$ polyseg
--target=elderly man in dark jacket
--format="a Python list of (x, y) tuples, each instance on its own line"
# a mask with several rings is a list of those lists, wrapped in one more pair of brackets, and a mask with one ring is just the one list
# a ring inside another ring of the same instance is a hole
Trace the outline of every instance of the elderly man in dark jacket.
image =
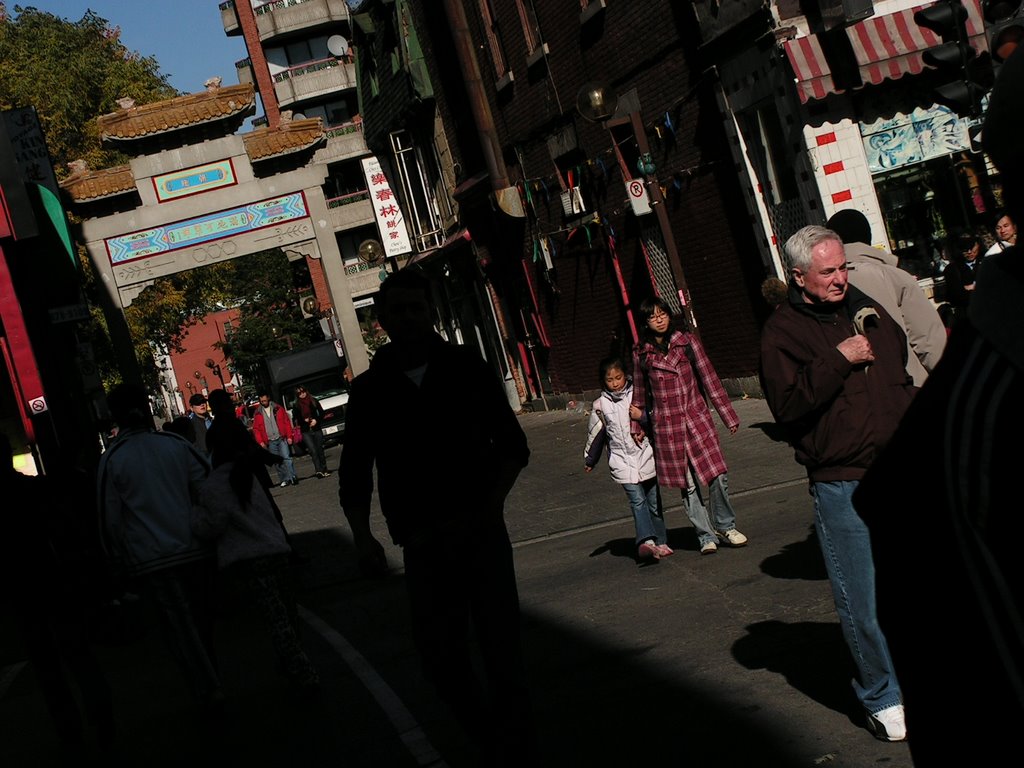
[[(470, 347), (449, 345), (433, 331), (427, 279), (415, 272), (404, 270), (389, 277), (380, 288), (380, 322), (392, 341), (377, 352), (368, 371), (353, 379), (347, 413), (346, 437), (340, 462), (340, 500), (364, 566), (381, 568), (384, 554), (368, 527), (375, 466), (381, 508), (393, 540), (403, 548), (406, 584), (412, 610), (413, 633), (425, 672), (483, 752), (482, 764), (536, 765), (520, 643), (519, 607), (512, 551), (503, 516), (504, 499), (530, 456), (527, 441), (497, 377)], [(487, 681), (486, 693), (474, 670), (470, 648), (470, 627), (474, 627)], [(458, 392), (460, 419), (437, 421), (438, 406)]]
[(811, 225), (798, 231), (785, 245), (792, 280), (788, 300), (769, 317), (762, 336), (762, 379), (767, 399), (776, 421), (786, 429), (798, 462), (807, 468), (815, 510), (815, 524), (844, 637), (859, 671), (853, 687), (866, 713), (868, 727), (880, 740), (904, 740), (906, 733), (901, 696), (888, 649), (876, 617), (874, 569), (868, 531), (850, 501), (860, 479), (890, 438), (916, 391), (906, 371), (907, 337), (880, 304), (848, 284), (846, 258), (841, 240), (833, 231)]

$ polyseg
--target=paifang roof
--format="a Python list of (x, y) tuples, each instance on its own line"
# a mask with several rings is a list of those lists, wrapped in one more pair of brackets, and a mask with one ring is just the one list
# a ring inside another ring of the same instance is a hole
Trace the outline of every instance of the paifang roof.
[[(243, 135), (244, 146), (251, 162), (267, 160), (314, 147), (326, 140), (320, 117), (280, 123), (277, 128), (260, 128)], [(65, 179), (60, 185), (75, 203), (84, 203), (133, 191), (137, 185), (129, 165), (100, 170), (84, 170)]]
[(323, 142), (325, 137), (320, 117), (282, 122), (274, 129), (267, 127), (256, 129), (243, 136), (247, 153), (253, 162), (264, 160), (313, 147)]
[(144, 105), (131, 107), (97, 118), (101, 139), (105, 141), (128, 141), (156, 135), (183, 128), (255, 112), (255, 91), (252, 84), (241, 84), (194, 93)]
[(97, 171), (89, 171), (69, 177), (59, 184), (63, 188), (75, 203), (83, 203), (132, 191), (136, 188), (135, 180), (129, 165), (125, 165)]

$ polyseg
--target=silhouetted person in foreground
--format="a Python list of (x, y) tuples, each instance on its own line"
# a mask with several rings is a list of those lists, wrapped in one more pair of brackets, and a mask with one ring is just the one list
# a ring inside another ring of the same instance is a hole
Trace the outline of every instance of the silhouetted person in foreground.
[(27, 652), (68, 762), (83, 758), (86, 725), (94, 726), (100, 748), (110, 748), (115, 734), (110, 687), (90, 647), (89, 629), (99, 598), (90, 569), (82, 565), (87, 562), (89, 543), (74, 524), (74, 514), (90, 512), (88, 502), (79, 510), (67, 508), (48, 477), (31, 477), (15, 471), (11, 462), (12, 450), (6, 435), (0, 434), (0, 490), (6, 502), (0, 507), (0, 590), (3, 607), (12, 607)]
[(290, 547), (267, 496), (259, 486), (244, 451), (233, 456), (222, 451), (215, 453), (213, 470), (200, 489), (200, 497), (192, 527), (198, 536), (215, 543), (218, 567), (244, 588), (254, 601), (262, 616), (284, 670), (294, 684), (308, 691), (319, 685), (319, 675), (299, 642), (297, 607), (289, 564)]
[[(236, 415), (232, 398), (225, 390), (220, 389), (210, 392), (209, 401), (215, 419), (207, 434), (207, 445), (213, 466), (219, 466), (229, 461), (243, 463), (256, 479), (286, 538), (288, 537), (282, 513), (270, 491), (273, 484), (267, 467), (274, 465), (280, 465), (285, 459), (259, 445), (253, 435)], [(300, 561), (305, 559), (293, 552), (293, 559)]]
[[(448, 344), (434, 332), (427, 279), (407, 268), (390, 276), (380, 288), (380, 322), (392, 341), (377, 351), (368, 371), (354, 378), (347, 410), (346, 435), (340, 465), (340, 497), (364, 570), (381, 572), (385, 567), (383, 549), (370, 532), (370, 508), (375, 467), (381, 508), (394, 542), (402, 547), (415, 639), (425, 673), (482, 751), (482, 764), (538, 765), (520, 642), (520, 615), (512, 551), (503, 516), (504, 500), (530, 455), (527, 442), (498, 379), (471, 348)], [(460, 417), (449, 422), (432, 419), (438, 404), (455, 396), (460, 400)], [(471, 627), (481, 651), (485, 681), (478, 679), (471, 658)]]
[[(1019, 306), (1024, 292), (1024, 255), (1018, 245), (985, 259), (967, 313), (953, 329), (943, 357), (910, 407), (891, 443), (864, 478), (853, 501), (870, 529), (877, 575), (879, 621), (889, 641), (907, 704), (909, 743), (915, 766), (994, 765), (1002, 759), (1024, 720), (1024, 564), (1019, 551), (1022, 527), (1019, 474), (1024, 463), (1024, 317)], [(1019, 139), (1024, 123), (1024, 50), (1018, 49), (1002, 66), (990, 101), (982, 136), (987, 153), (1001, 173), (1008, 211), (1016, 221), (1024, 220), (1024, 143)]]
[(212, 548), (193, 536), (191, 525), (192, 507), (210, 468), (201, 452), (177, 434), (154, 430), (148, 395), (143, 388), (133, 385), (120, 385), (108, 395), (108, 405), (120, 431), (99, 461), (97, 484), (99, 513), (103, 522), (105, 547), (111, 561), (142, 586), (144, 593), (153, 602), (164, 625), (165, 636), (195, 696), (205, 704), (218, 704), (224, 697), (214, 662), (212, 601), (215, 570)]

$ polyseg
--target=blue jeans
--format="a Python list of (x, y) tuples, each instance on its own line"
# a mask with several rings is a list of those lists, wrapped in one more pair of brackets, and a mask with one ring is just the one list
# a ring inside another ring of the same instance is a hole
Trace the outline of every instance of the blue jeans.
[(659, 489), (656, 478), (651, 478), (636, 484), (623, 482), (622, 486), (628, 498), (635, 524), (637, 544), (653, 539), (656, 544), (666, 544), (667, 540)]
[(705, 506), (698, 485), (690, 472), (688, 477), (689, 485), (682, 493), (688, 518), (693, 526), (701, 546), (709, 542), (718, 542), (716, 531), (725, 532), (735, 528), (736, 517), (728, 495), (727, 473), (723, 473), (714, 478), (709, 486), (710, 508), (711, 516)]
[(876, 713), (901, 702), (900, 689), (894, 673), (887, 643), (877, 621), (875, 584), (875, 572), (868, 529), (852, 505), (852, 495), (859, 482), (855, 481), (813, 482), (811, 488), (815, 511), (815, 527), (824, 558), (843, 635), (855, 662), (859, 679), (853, 682), (855, 693), (867, 712)]
[(283, 461), (277, 468), (278, 480), (282, 483), (291, 481), (296, 478), (294, 466), (294, 462), (291, 456), (291, 448), (286, 439), (280, 437), (269, 441), (268, 446), (268, 450), (278, 456), (282, 457)]

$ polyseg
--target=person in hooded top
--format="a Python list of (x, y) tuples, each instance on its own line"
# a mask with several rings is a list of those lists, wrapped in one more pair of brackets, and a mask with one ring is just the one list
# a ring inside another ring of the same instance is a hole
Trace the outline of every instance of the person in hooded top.
[(655, 468), (653, 448), (646, 436), (638, 443), (631, 435), (631, 417), (643, 418), (641, 411), (631, 404), (633, 385), (632, 380), (626, 375), (624, 361), (618, 356), (603, 359), (599, 366), (601, 380), (604, 387), (602, 394), (594, 401), (589, 419), (587, 440), (584, 450), (585, 472), (591, 473), (603, 452), (607, 451), (609, 468), (613, 478), (625, 491), (635, 523), (638, 558), (642, 561), (656, 560), (674, 553), (668, 545), (666, 528)]
[(872, 245), (870, 224), (862, 212), (855, 209), (844, 209), (834, 214), (825, 225), (841, 237), (847, 262), (849, 283), (877, 301), (900, 326), (907, 338), (908, 347), (907, 372), (913, 377), (915, 386), (921, 386), (942, 355), (947, 336), (945, 327), (937, 311), (911, 274), (898, 267), (897, 257)]

